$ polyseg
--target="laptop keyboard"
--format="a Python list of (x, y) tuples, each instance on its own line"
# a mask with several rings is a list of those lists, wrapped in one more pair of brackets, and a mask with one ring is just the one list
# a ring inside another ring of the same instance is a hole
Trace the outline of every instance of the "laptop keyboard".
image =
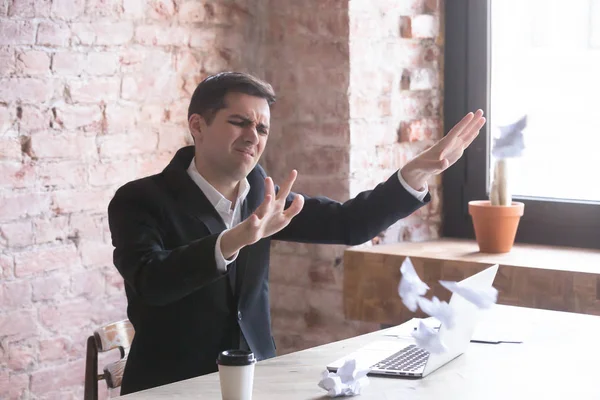
[(410, 345), (397, 352), (371, 367), (384, 370), (399, 370), (412, 372), (418, 370), (424, 366), (429, 356), (429, 352), (414, 345)]

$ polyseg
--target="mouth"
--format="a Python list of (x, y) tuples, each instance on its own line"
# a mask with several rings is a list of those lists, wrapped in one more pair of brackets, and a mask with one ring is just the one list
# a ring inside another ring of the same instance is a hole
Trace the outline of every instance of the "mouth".
[(236, 149), (236, 151), (240, 153), (249, 157), (254, 158), (254, 152), (252, 150), (248, 149)]

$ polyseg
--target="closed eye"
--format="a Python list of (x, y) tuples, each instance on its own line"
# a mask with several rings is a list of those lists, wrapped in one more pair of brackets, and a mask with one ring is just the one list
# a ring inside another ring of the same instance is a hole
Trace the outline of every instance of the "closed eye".
[[(234, 121), (230, 120), (228, 122), (236, 126), (238, 126), (244, 128), (250, 126), (253, 122), (249, 120), (238, 121)], [(268, 131), (267, 127), (262, 124), (259, 124), (256, 131), (262, 135), (268, 135)]]

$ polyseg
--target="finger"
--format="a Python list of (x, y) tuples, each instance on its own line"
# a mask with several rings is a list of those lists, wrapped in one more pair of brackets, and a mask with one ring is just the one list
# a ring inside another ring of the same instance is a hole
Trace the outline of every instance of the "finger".
[(470, 112), (464, 117), (454, 126), (443, 139), (443, 140), (450, 141), (460, 135), (460, 134), (468, 125), (473, 119), (475, 115), (471, 112)]
[(254, 214), (252, 215), (256, 215), (261, 221), (266, 215), (270, 211), (273, 197), (271, 194), (266, 194), (264, 199), (260, 206), (256, 209)]
[(449, 166), (449, 161), (446, 157), (438, 160), (428, 159), (430, 160), (424, 160), (418, 165), (421, 169), (431, 174), (437, 174), (441, 172)]
[(290, 220), (298, 214), (302, 209), (304, 205), (304, 198), (301, 194), (296, 194), (291, 204), (283, 213), (284, 217), (289, 220)]
[(260, 219), (255, 213), (248, 218), (248, 223), (253, 230), (255, 230), (260, 224)]
[(450, 165), (450, 163), (448, 159), (442, 159), (439, 166), (439, 171), (438, 173), (443, 171), (447, 169)]
[(260, 236), (259, 232), (260, 228), (260, 221), (257, 215), (253, 213), (247, 220), (243, 222), (247, 231), (249, 231), (249, 235), (248, 239), (250, 245), (260, 240)]
[(291, 172), (287, 179), (282, 186), (277, 196), (277, 200), (286, 199), (289, 194), (294, 183), (297, 177), (297, 172), (294, 168)]
[(486, 119), (482, 117), (478, 123), (478, 124), (473, 127), (471, 132), (470, 132), (464, 136), (464, 140), (463, 149), (466, 149), (475, 139), (479, 134), (481, 129), (485, 123)]
[(250, 215), (245, 221), (241, 223), (244, 224), (246, 229), (251, 232), (256, 232), (259, 228), (260, 224), (260, 220), (258, 216), (255, 214)]
[(274, 187), (274, 183), (271, 177), (266, 177), (265, 180), (265, 196), (268, 195), (270, 195), (274, 200), (276, 197), (275, 189)]
[(477, 110), (477, 111), (474, 116), (474, 117), (469, 123), (463, 130), (460, 135), (461, 136), (468, 134), (470, 134), (473, 130), (477, 129), (477, 126), (481, 124), (483, 117), (483, 111), (481, 110)]
[[(446, 141), (442, 142), (443, 147), (440, 153), (440, 159), (446, 158), (447, 154), (458, 151), (460, 147), (463, 151), (474, 139), (485, 122), (485, 118), (482, 117), (484, 111), (478, 109), (466, 127), (464, 127), (461, 131), (451, 132), (453, 136)], [(449, 133), (444, 139), (448, 138), (451, 134)], [(454, 139), (461, 139), (459, 140), (452, 140)], [(473, 136), (474, 132), (475, 136)]]

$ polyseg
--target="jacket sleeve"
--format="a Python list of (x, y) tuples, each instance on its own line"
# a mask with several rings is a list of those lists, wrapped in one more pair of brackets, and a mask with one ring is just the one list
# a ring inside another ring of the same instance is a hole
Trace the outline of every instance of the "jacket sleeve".
[[(288, 226), (273, 236), (274, 240), (294, 241), (315, 243), (356, 245), (361, 244), (373, 238), (399, 220), (408, 216), (431, 200), (428, 193), (423, 201), (419, 201), (403, 187), (395, 172), (388, 180), (378, 185), (372, 190), (361, 192), (355, 197), (343, 203), (338, 202), (325, 197), (305, 197), (305, 203), (301, 212), (292, 220)], [(290, 195), (286, 200), (286, 208), (290, 205), (294, 195)]]
[(166, 249), (163, 241), (164, 233), (160, 223), (160, 209), (155, 205), (149, 203), (147, 199), (153, 198), (147, 194), (140, 193), (142, 189), (126, 186), (118, 190), (108, 207), (109, 224), (114, 248), (113, 259), (116, 267), (127, 283), (143, 301), (149, 305), (166, 305), (182, 298), (222, 276), (216, 266), (215, 247), (218, 234), (210, 235), (174, 249)]

